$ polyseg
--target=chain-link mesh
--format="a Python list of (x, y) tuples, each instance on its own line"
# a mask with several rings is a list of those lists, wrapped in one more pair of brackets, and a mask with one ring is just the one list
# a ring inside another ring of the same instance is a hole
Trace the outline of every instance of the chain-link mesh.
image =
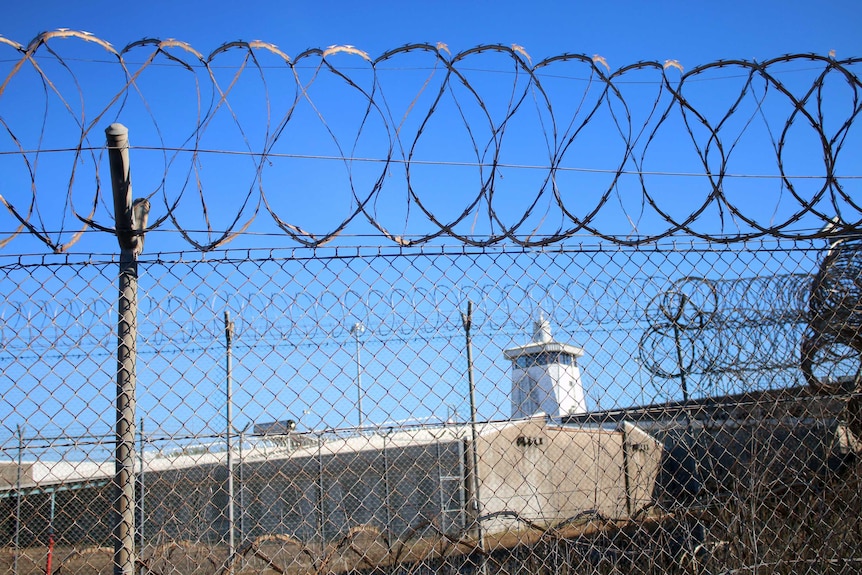
[[(141, 257), (136, 432), (136, 545), (139, 567), (151, 573), (485, 572), (611, 573), (854, 572), (859, 568), (859, 417), (859, 244), (821, 242), (748, 244), (744, 250), (706, 244), (651, 249), (581, 245), (548, 249), (330, 249)], [(117, 261), (3, 257), (2, 358), (4, 385), (2, 453), (3, 564), (22, 573), (42, 572), (51, 545), (55, 572), (109, 571), (112, 542), (116, 278)], [(225, 310), (234, 326), (226, 339)]]

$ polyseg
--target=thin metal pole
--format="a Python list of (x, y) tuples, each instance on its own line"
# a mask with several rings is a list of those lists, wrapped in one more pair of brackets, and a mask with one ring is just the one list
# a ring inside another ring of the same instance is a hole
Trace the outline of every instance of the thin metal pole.
[(633, 512), (631, 486), (630, 460), (629, 451), (630, 434), (628, 432), (624, 421), (621, 426), (622, 452), (624, 484), (625, 493), (626, 511), (627, 517), (631, 518)]
[(385, 534), (387, 550), (391, 552), (392, 534), (392, 518), (391, 499), (390, 495), (391, 487), (389, 475), (390, 471), (387, 453), (387, 439), (392, 430), (390, 427), (383, 436), (383, 445), (382, 452), (384, 467), (383, 471), (384, 477), (384, 502), (386, 521)]
[(317, 520), (318, 534), (321, 547), (321, 550), (325, 548), (324, 523), (324, 473), (322, 455), (323, 432), (319, 433), (317, 438), (318, 466), (319, 479), (318, 484), (318, 499)]
[(226, 310), (224, 314), (226, 349), (226, 436), (227, 462), (228, 509), (229, 532), (228, 536), (229, 548), (229, 558), (232, 558), (235, 552), (235, 506), (232, 447), (232, 344), (234, 325), (230, 318), (230, 312)]
[(46, 561), (46, 575), (53, 575), (53, 570), (52, 566), (53, 560), (53, 556), (55, 541), (54, 523), (56, 503), (56, 495), (57, 491), (53, 490), (51, 493), (50, 504), (50, 508), (48, 528), (48, 534), (49, 538), (48, 543), (48, 547)]
[(684, 360), (680, 335), (680, 330), (681, 326), (680, 321), (684, 312), (684, 309), (688, 302), (688, 297), (684, 294), (680, 294), (681, 300), (677, 309), (671, 318), (673, 326), (674, 336), (679, 372), (682, 395), (684, 404), (687, 404), (689, 399), (686, 375), (687, 371)]
[[(686, 307), (690, 300), (685, 294), (680, 294), (680, 300), (678, 308), (671, 318), (673, 327), (683, 404), (683, 410), (685, 421), (685, 425), (683, 442), (686, 448), (685, 465), (690, 467), (692, 478), (686, 482), (685, 496), (695, 498), (700, 491), (701, 484), (700, 465), (697, 449), (697, 442), (694, 435), (693, 424), (689, 404), (689, 393), (687, 381), (688, 366), (685, 365), (680, 332), (688, 327), (680, 322)], [(693, 531), (698, 530), (697, 519), (693, 519), (696, 523)], [(692, 538), (688, 538), (689, 543)]]
[(677, 359), (680, 371), (680, 382), (684, 405), (687, 404), (689, 399), (688, 392), (686, 374), (687, 370), (684, 361), (680, 333), (680, 328), (678, 323), (675, 320), (673, 326), (675, 345), (676, 347)]
[(15, 519), (14, 548), (15, 550), (13, 562), (13, 571), (15, 575), (18, 575), (19, 543), (22, 500), (21, 493), (22, 465), (23, 450), (24, 446), (22, 425), (18, 424), (16, 428), (18, 439), (17, 477), (16, 482), (16, 514)]
[[(145, 540), (145, 483), (144, 460), (145, 434), (144, 420), (141, 416), (139, 431), (139, 460), (140, 464), (139, 471), (139, 484), (140, 488), (139, 507), (140, 518), (139, 533), (139, 552), (143, 552)], [(142, 565), (141, 573), (144, 570)]]
[(356, 347), (357, 369), (357, 397), (358, 419), (358, 426), (361, 430), (363, 423), (362, 396), (361, 373), (362, 375), (361, 362), (361, 348), (359, 340), (358, 330), (357, 332), (356, 337)]
[(245, 541), (245, 514), (244, 485), (244, 470), (243, 447), (245, 433), (249, 424), (239, 431), (238, 455), (239, 463), (238, 475), (239, 489), (239, 500), (238, 504), (239, 510), (239, 537), (240, 541)]
[(357, 395), (358, 423), (358, 427), (361, 429), (363, 425), (362, 394), (361, 375), (362, 375), (361, 358), (361, 354), (360, 335), (365, 331), (365, 327), (361, 322), (357, 322), (352, 327), (350, 331), (355, 336), (356, 352), (356, 373)]
[(479, 568), (481, 573), (486, 573), (486, 564), (484, 560), (484, 547), (483, 532), (480, 519), (482, 507), (479, 490), (477, 441), (478, 437), (476, 422), (477, 418), (475, 396), (474, 368), (473, 364), (471, 331), (472, 321), (472, 302), (468, 300), (467, 305), (467, 312), (461, 314), (466, 338), (467, 365), (469, 394), (471, 431), (471, 455), (472, 463), (470, 472), (472, 496), (472, 506), (474, 515), (476, 536), (478, 545), (483, 554), (483, 558)]

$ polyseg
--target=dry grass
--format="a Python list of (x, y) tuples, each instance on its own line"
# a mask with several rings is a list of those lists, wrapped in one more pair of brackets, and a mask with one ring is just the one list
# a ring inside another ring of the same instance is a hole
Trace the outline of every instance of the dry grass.
[[(231, 569), (235, 575), (269, 574), (294, 575), (333, 573), (471, 573), (484, 561), (490, 572), (508, 574), (597, 574), (624, 573), (654, 575), (670, 573), (691, 574), (805, 573), (834, 575), (857, 574), (862, 567), (862, 467), (855, 461), (843, 475), (824, 485), (792, 485), (779, 492), (762, 485), (731, 493), (704, 509), (663, 515), (656, 512), (635, 522), (614, 522), (591, 518), (553, 531), (534, 528), (487, 537), (486, 544), (494, 552), (482, 553), (471, 539), (453, 539), (438, 535), (418, 537), (406, 542), (387, 542), (384, 534), (371, 527), (355, 527), (345, 537), (324, 547), (304, 543), (285, 535), (268, 535), (244, 544), (230, 563), (226, 546), (175, 541), (143, 550), (142, 563), (150, 574), (166, 575), (218, 575)], [(112, 550), (104, 547), (79, 548), (56, 546), (54, 553), (54, 574), (112, 574)], [(16, 560), (19, 575), (45, 574), (46, 547), (22, 548)], [(15, 554), (10, 548), (0, 549), (0, 573), (14, 573)], [(703, 542), (687, 539), (694, 525), (704, 526)]]

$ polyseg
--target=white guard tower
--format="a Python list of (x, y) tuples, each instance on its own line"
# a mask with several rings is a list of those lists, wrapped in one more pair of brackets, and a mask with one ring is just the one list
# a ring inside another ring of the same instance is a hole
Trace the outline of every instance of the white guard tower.
[(533, 341), (525, 345), (504, 350), (504, 357), (512, 361), (512, 419), (528, 418), (540, 412), (555, 417), (586, 412), (585, 396), (579, 367), (576, 360), (584, 354), (583, 349), (572, 345), (557, 342), (552, 339), (550, 323), (541, 316), (534, 324)]

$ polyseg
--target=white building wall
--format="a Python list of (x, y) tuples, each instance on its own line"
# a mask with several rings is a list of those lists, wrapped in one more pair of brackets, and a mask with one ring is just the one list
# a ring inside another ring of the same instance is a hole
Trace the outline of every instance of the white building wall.
[(540, 412), (556, 417), (586, 412), (585, 396), (579, 367), (574, 364), (567, 365), (555, 364), (532, 366), (526, 369), (513, 368), (512, 419), (528, 418)]
[(558, 416), (573, 414), (587, 413), (584, 389), (581, 377), (580, 368), (575, 364), (567, 366), (563, 365), (551, 366), (551, 377), (556, 376), (556, 384), (555, 388), (559, 410)]

